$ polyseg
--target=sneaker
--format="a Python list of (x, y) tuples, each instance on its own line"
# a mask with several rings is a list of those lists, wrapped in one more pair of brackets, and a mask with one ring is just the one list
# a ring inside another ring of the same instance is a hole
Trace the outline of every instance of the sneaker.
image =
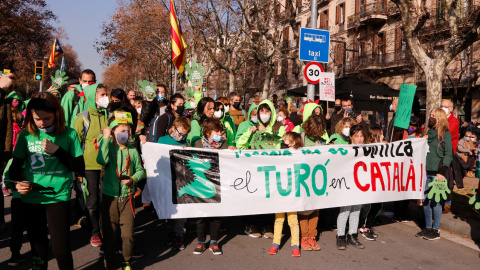
[(270, 225), (266, 225), (263, 229), (263, 234), (264, 238), (271, 239), (274, 237), (273, 231)]
[(269, 250), (268, 253), (269, 255), (273, 255), (277, 254), (278, 250), (278, 246), (274, 244)]
[(193, 254), (199, 255), (203, 253), (205, 250), (206, 249), (205, 244), (204, 242), (199, 242), (193, 252)]
[(311, 237), (306, 241), (309, 241), (309, 243), (312, 248), (312, 250), (317, 251), (321, 250), (321, 248), (318, 244), (315, 238), (316, 237)]
[(364, 249), (366, 247), (358, 241), (358, 234), (354, 234), (352, 235), (347, 235), (347, 244), (355, 247), (360, 249)]
[(2, 187), (3, 196), (6, 197), (11, 196), (11, 194), (6, 187)]
[(444, 214), (449, 213), (451, 209), (451, 206), (445, 205), (444, 208), (445, 209), (441, 212)]
[(144, 254), (138, 250), (134, 248), (132, 252), (131, 258), (135, 259), (139, 259), (144, 257)]
[(250, 225), (252, 226), (247, 226), (244, 232), (249, 236), (255, 238), (260, 238), (261, 236), (261, 235), (256, 226), (254, 225)]
[(309, 238), (305, 238), (307, 237), (301, 239), (301, 249), (307, 251), (312, 251), (313, 249), (310, 243)]
[(8, 266), (13, 267), (19, 266), (18, 265), (26, 260), (25, 257), (19, 254), (15, 255), (12, 255), (8, 262)]
[(122, 270), (130, 270), (132, 269), (129, 262), (122, 262)]
[(336, 241), (337, 249), (341, 250), (345, 250), (346, 248), (346, 240), (345, 236), (338, 236), (337, 234)]
[(96, 236), (92, 236), (90, 240), (90, 244), (95, 247), (97, 247), (102, 246), (102, 242), (100, 238), (101, 237)]
[(223, 253), (222, 251), (219, 247), (216, 241), (212, 242), (210, 242), (209, 249), (210, 250), (211, 250), (214, 255), (222, 255)]
[(174, 232), (170, 232), (167, 236), (164, 243), (166, 245), (170, 245), (174, 244), (174, 242), (176, 238), (176, 234)]
[(139, 188), (134, 194), (134, 198), (136, 198), (140, 196), (141, 196), (142, 192), (141, 188), (140, 190)]
[(299, 248), (295, 246), (295, 247), (292, 248), (292, 257), (300, 257), (301, 255)]
[(438, 231), (434, 229), (427, 229), (427, 232), (425, 236), (424, 235), (424, 239), (429, 240), (436, 240), (440, 239), (440, 235)]
[(419, 238), (423, 238), (425, 237), (427, 233), (427, 229), (425, 228), (424, 227), (421, 231), (414, 235)]
[(176, 237), (175, 242), (175, 248), (180, 251), (184, 250), (185, 249), (184, 238), (185, 237)]
[(370, 241), (375, 241), (376, 239), (370, 231), (365, 229), (363, 233), (362, 232), (362, 236), (366, 239)]

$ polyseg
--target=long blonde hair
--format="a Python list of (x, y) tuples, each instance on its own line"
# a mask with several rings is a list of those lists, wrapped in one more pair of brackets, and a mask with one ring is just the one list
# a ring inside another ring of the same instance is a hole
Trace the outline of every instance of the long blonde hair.
[[(445, 133), (445, 132), (449, 130), (449, 125), (447, 116), (444, 110), (440, 108), (436, 108), (438, 109), (431, 110), (435, 112), (435, 118), (437, 121), (437, 122), (434, 128), (436, 130), (437, 134), (438, 140), (441, 140)], [(427, 133), (430, 128), (428, 127), (425, 133)]]

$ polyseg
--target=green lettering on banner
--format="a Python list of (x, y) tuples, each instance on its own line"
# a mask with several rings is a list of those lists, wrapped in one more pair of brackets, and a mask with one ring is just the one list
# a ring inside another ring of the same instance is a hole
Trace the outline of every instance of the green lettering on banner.
[[(295, 183), (296, 192), (295, 196), (300, 198), (300, 185), (302, 185), (305, 189), (308, 197), (310, 197), (310, 192), (308, 187), (305, 181), (309, 177), (310, 173), (310, 166), (307, 164), (304, 163), (300, 164), (294, 164), (295, 178), (296, 182)], [(304, 170), (305, 172), (306, 173), (301, 174), (299, 170)]]
[(274, 166), (265, 166), (261, 167), (257, 167), (257, 172), (265, 172), (265, 180), (266, 194), (266, 198), (270, 198), (269, 181), (269, 172), (274, 171), (276, 171), (276, 167)]
[[(312, 172), (312, 188), (315, 194), (318, 196), (324, 195), (327, 187), (327, 172), (325, 166), (319, 164), (315, 166)], [(319, 170), (322, 172), (323, 178), (323, 185), (321, 189), (318, 189), (316, 185), (316, 175)]]
[(404, 129), (408, 129), (410, 121), (413, 103), (416, 90), (417, 86), (416, 85), (402, 84), (401, 86), (398, 103), (397, 110), (395, 116), (394, 126), (399, 127)]
[(291, 193), (292, 187), (292, 173), (291, 168), (288, 168), (287, 171), (287, 179), (288, 177), (287, 189), (283, 189), (282, 187), (281, 178), (281, 174), (280, 172), (276, 172), (277, 189), (278, 191), (281, 196), (287, 196)]

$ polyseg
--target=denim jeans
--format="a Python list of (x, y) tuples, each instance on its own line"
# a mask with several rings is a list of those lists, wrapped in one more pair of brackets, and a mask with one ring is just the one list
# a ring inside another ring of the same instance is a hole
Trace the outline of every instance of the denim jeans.
[[(438, 230), (440, 225), (442, 212), (442, 207), (440, 203), (436, 202), (432, 199), (428, 199), (427, 196), (431, 188), (428, 187), (428, 184), (432, 182), (435, 178), (435, 176), (431, 175), (427, 175), (427, 179), (425, 187), (426, 187), (424, 194), (424, 200), (423, 207), (426, 225), (426, 228), (430, 229), (431, 228)], [(433, 220), (433, 227), (432, 224), (432, 218)]]

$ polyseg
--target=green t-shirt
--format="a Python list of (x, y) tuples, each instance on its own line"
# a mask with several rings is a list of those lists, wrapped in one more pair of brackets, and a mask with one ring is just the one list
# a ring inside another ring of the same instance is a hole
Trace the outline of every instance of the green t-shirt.
[[(45, 133), (40, 130), (37, 137), (30, 134), (25, 130), (20, 133), (13, 156), (25, 160), (25, 167), (23, 171), (24, 181), (34, 182), (34, 189), (29, 193), (22, 196), (22, 200), (27, 203), (38, 204), (47, 204), (68, 201), (71, 195), (71, 184), (73, 180), (73, 173), (56, 157), (43, 152), (42, 143), (43, 139), (48, 139), (63, 149), (70, 155), (74, 157), (78, 157), (83, 155), (77, 133), (72, 128), (66, 127), (66, 131), (56, 137), (53, 133)], [(54, 191), (39, 191), (35, 189), (35, 186), (47, 188), (51, 187)]]

